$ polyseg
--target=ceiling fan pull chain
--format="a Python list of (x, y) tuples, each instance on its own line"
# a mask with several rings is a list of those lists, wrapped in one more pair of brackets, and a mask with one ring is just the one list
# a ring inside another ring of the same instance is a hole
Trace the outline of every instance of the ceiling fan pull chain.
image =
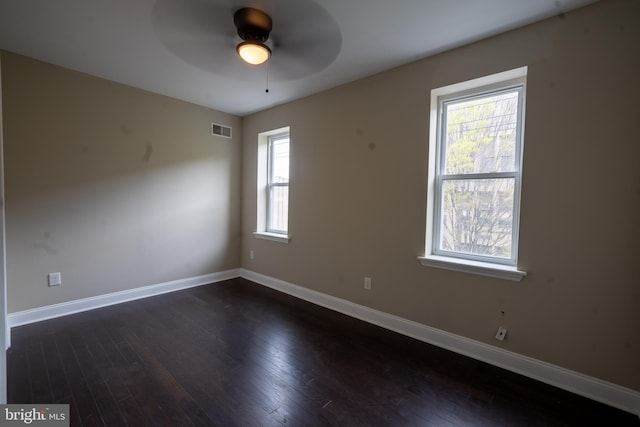
[(266, 61), (266, 86), (265, 93), (269, 93), (269, 61)]

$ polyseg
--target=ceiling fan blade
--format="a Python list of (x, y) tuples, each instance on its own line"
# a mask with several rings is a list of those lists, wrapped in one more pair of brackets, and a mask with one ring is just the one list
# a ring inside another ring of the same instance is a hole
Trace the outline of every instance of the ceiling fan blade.
[(330, 65), (336, 58), (342, 48), (342, 37), (340, 29), (331, 15), (322, 7), (312, 0), (291, 0), (289, 1), (274, 1), (267, 13), (272, 13), (273, 27), (270, 39), (273, 47), (270, 65), (274, 80), (295, 80), (318, 72)]
[(229, 21), (229, 13), (233, 13), (221, 1), (192, 0), (157, 0), (152, 13), (152, 24), (156, 32), (164, 42), (175, 37), (200, 37), (205, 36), (214, 37), (230, 33), (234, 34), (235, 30), (233, 23)]
[(325, 37), (316, 37), (321, 31), (312, 34), (308, 33), (301, 36), (293, 37), (286, 35), (296, 33), (298, 31), (284, 32), (274, 34), (274, 44), (271, 64), (274, 74), (285, 80), (295, 80), (319, 72), (331, 64), (335, 59), (340, 51), (342, 41), (339, 33), (329, 34)]
[(156, 34), (161, 42), (168, 50), (188, 63), (206, 71), (217, 75), (242, 76), (243, 72), (241, 64), (237, 59), (235, 48), (237, 35), (231, 17), (234, 8), (225, 1), (187, 0), (158, 0), (154, 7), (152, 15), (152, 24)]

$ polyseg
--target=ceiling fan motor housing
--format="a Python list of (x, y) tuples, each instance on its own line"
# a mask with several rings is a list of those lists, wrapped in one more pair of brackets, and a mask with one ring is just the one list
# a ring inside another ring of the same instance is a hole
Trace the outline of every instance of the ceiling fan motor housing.
[(267, 40), (272, 29), (272, 21), (269, 15), (262, 11), (254, 8), (241, 8), (234, 13), (234, 23), (237, 29), (237, 32), (241, 39), (248, 41), (256, 41), (264, 43)]

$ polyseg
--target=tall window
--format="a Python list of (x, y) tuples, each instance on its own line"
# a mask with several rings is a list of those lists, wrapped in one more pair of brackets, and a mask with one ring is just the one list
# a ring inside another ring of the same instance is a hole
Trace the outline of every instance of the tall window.
[[(475, 272), (486, 274), (480, 267), (508, 266), (496, 270), (517, 271), (517, 257), (523, 135), (526, 68), (523, 68), (432, 91), (432, 123), (433, 128), (430, 146), (430, 204), (428, 208), (427, 241), (426, 260), (430, 256), (437, 261), (445, 260), (450, 268), (452, 263), (472, 265)], [(518, 280), (525, 274), (519, 271), (514, 278)]]
[(289, 172), (289, 133), (274, 135), (268, 137), (268, 174), (267, 227), (266, 231), (273, 233), (287, 234), (288, 228)]
[(289, 241), (289, 229), (288, 225), (289, 209), (289, 170), (290, 148), (290, 134), (289, 127), (280, 128), (258, 134), (257, 190), (257, 209), (256, 230), (254, 234), (256, 237), (285, 243)]

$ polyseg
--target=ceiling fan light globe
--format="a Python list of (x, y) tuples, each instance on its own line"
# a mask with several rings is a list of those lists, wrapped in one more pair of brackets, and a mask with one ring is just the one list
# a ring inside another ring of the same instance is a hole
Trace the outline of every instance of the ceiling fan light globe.
[(242, 59), (246, 62), (250, 64), (255, 65), (261, 64), (268, 60), (270, 56), (270, 49), (265, 45), (261, 43), (257, 42), (250, 41), (246, 41), (241, 43), (237, 47), (237, 52)]

